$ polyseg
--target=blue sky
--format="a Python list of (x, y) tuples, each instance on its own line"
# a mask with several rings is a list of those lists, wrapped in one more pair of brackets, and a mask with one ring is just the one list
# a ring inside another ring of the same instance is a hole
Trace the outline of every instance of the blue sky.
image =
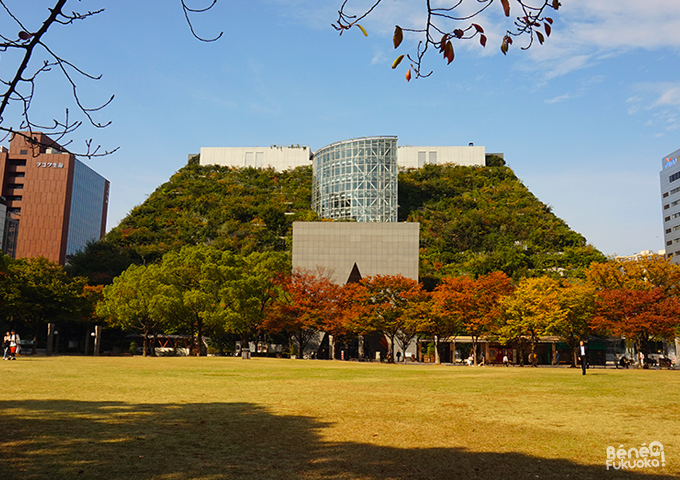
[[(178, 0), (134, 2), (129, 0), (71, 0), (67, 9), (106, 9), (103, 13), (73, 26), (54, 28), (46, 38), (53, 49), (88, 72), (103, 75), (101, 81), (78, 80), (79, 92), (86, 104), (94, 105), (115, 94), (114, 102), (95, 118), (113, 123), (104, 130), (84, 127), (73, 135), (75, 151), (90, 137), (105, 148), (121, 147), (111, 156), (85, 161), (111, 181), (109, 229), (117, 223), (204, 146), (258, 146), (304, 144), (316, 150), (332, 142), (361, 136), (397, 135), (401, 145), (485, 145), (487, 152), (503, 152), (508, 164), (536, 196), (591, 243), (608, 255), (664, 249), (659, 183), (662, 157), (680, 148), (680, 3), (663, 0), (563, 0), (548, 41), (523, 52), (516, 43), (505, 57), (499, 50), (502, 15), (500, 5), (481, 20), (490, 36), (485, 50), (473, 41), (456, 46), (456, 60), (448, 66), (435, 54), (426, 63), (434, 72), (431, 78), (405, 82), (406, 64), (393, 71), (390, 66), (397, 54), (414, 50), (415, 38), (408, 36), (396, 54), (391, 39), (395, 23), (412, 27), (422, 20), (422, 0), (388, 0), (363, 22), (368, 38), (355, 28), (339, 36), (331, 26), (342, 0), (252, 0), (245, 2), (221, 0), (212, 12), (194, 17), (196, 29), (206, 37), (224, 31), (222, 39), (209, 45), (192, 39)], [(73, 111), (68, 86), (55, 71), (39, 77), (31, 117), (42, 123), (61, 117), (66, 106)], [(13, 1), (28, 29), (37, 29), (47, 12), (48, 0)], [(17, 28), (4, 17), (0, 24), (3, 32)], [(3, 53), (0, 68), (10, 68), (12, 57)], [(362, 0), (350, 1), (349, 6), (367, 4)], [(3, 122), (12, 122), (12, 111)]]

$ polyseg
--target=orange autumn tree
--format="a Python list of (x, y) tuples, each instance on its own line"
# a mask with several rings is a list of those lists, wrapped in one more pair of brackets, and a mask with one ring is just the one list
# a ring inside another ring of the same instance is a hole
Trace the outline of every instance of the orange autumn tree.
[(439, 286), (435, 289), (434, 298), (437, 314), (432, 322), (440, 324), (438, 328), (440, 333), (447, 333), (450, 337), (462, 328), (472, 338), (475, 366), (477, 362), (477, 346), (480, 338), (490, 333), (501, 315), (501, 300), (514, 291), (509, 277), (503, 272), (493, 272), (475, 280), (469, 277), (444, 278)]
[(680, 265), (675, 264), (659, 255), (651, 255), (632, 260), (619, 259), (603, 263), (592, 263), (586, 271), (587, 282), (599, 290), (614, 289), (647, 290), (658, 288), (667, 296), (680, 294)]
[(680, 311), (679, 297), (680, 293), (680, 267), (659, 255), (652, 255), (633, 260), (618, 260), (605, 263), (592, 264), (586, 272), (587, 282), (597, 290), (597, 312), (592, 321), (592, 328), (608, 334), (624, 336), (632, 340), (638, 352), (643, 352), (646, 358), (648, 352), (648, 342), (654, 339), (670, 338), (676, 335), (680, 322), (678, 318)]
[[(444, 277), (433, 293), (434, 312), (428, 333), (432, 335), (435, 345), (436, 356), (435, 363), (441, 363), (441, 340), (452, 338), (464, 332), (466, 327), (466, 318), (471, 315), (473, 308), (473, 294), (475, 287), (475, 281), (468, 277)], [(473, 338), (474, 349), (476, 352), (476, 342)]]
[(592, 320), (593, 328), (613, 335), (623, 336), (633, 341), (637, 351), (647, 356), (649, 342), (654, 339), (671, 338), (676, 335), (680, 314), (680, 303), (676, 297), (668, 296), (659, 287), (651, 290), (613, 289), (600, 291), (597, 295), (597, 313)]
[(426, 321), (422, 315), (413, 310), (412, 302), (422, 301), (424, 293), (420, 284), (414, 280), (398, 275), (377, 275), (363, 279), (357, 284), (350, 284), (345, 286), (345, 293), (348, 304), (352, 305), (351, 309), (345, 310), (344, 316), (347, 326), (356, 333), (361, 335), (376, 332), (383, 334), (388, 341), (388, 362), (392, 363), (395, 341), (404, 344), (409, 336), (408, 343), (418, 333), (423, 331), (421, 325)]
[(278, 288), (273, 301), (268, 310), (266, 319), (262, 325), (265, 330), (273, 332), (287, 332), (291, 337), (301, 357), (312, 338), (320, 331), (324, 331), (326, 324), (333, 324), (340, 311), (340, 287), (333, 282), (329, 273), (322, 270), (308, 271), (297, 269), (288, 276), (280, 277), (275, 281)]

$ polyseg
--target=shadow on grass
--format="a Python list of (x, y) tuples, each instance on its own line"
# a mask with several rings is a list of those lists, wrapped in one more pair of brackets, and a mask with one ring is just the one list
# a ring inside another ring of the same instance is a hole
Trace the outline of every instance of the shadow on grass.
[(565, 460), (542, 459), (516, 453), (473, 452), (458, 448), (404, 449), (349, 442), (329, 443), (321, 439), (320, 432), (326, 425), (308, 417), (274, 415), (258, 405), (243, 403), (182, 404), (133, 404), (114, 402), (36, 401), (0, 402), (0, 479), (156, 479), (160, 480), (209, 479), (355, 479), (377, 480), (398, 479), (575, 479), (659, 479), (672, 477), (634, 472), (608, 471), (602, 466), (584, 466)]

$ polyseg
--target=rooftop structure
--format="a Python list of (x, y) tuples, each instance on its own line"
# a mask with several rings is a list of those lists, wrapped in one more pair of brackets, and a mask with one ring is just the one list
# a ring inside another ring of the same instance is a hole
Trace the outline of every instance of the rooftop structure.
[(282, 171), (293, 168), (311, 165), (311, 152), (308, 146), (298, 146), (284, 147), (279, 146), (263, 147), (201, 147), (200, 152), (200, 165), (215, 165), (235, 167), (272, 168), (278, 171)]

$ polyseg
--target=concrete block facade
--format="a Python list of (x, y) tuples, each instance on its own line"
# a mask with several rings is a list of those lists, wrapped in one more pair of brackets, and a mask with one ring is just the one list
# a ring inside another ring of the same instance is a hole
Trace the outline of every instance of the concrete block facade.
[(282, 171), (302, 166), (311, 166), (311, 153), (308, 146), (295, 146), (285, 147), (273, 146), (271, 147), (201, 147), (200, 152), (200, 165), (216, 165), (242, 168), (246, 167), (261, 168), (272, 168), (278, 171)]
[(486, 161), (485, 146), (437, 146), (432, 147), (422, 146), (399, 146), (397, 152), (397, 162), (400, 168), (421, 168), (427, 164), (453, 164), (463, 166), (486, 166)]
[(292, 258), (293, 268), (312, 270), (320, 268), (330, 272), (335, 282), (341, 285), (346, 283), (355, 263), (362, 277), (378, 275), (400, 275), (418, 281), (419, 251), (419, 223), (393, 223), (319, 222), (293, 222), (293, 247)]

